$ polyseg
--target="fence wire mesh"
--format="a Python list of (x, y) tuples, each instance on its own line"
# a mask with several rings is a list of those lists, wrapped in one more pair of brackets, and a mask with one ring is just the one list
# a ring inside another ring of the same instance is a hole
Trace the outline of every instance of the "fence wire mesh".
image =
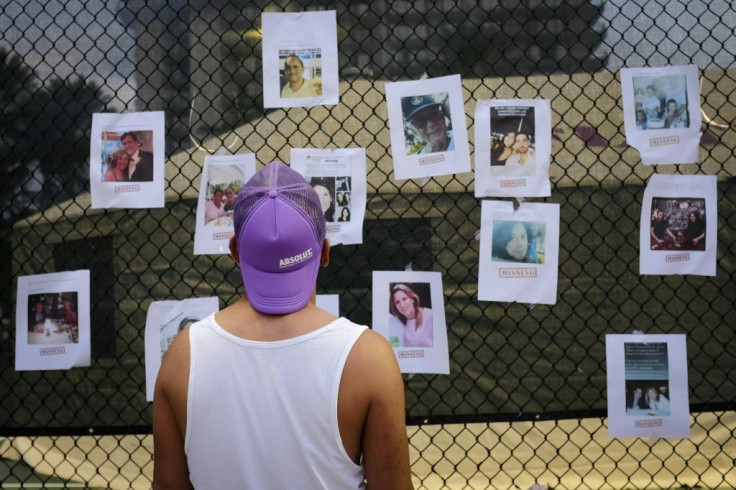
[[(536, 482), (558, 488), (736, 488), (736, 349), (734, 344), (736, 177), (736, 6), (728, 0), (695, 0), (269, 1), (128, 0), (124, 2), (4, 0), (0, 6), (0, 312), (0, 437), (0, 479), (4, 486), (74, 485), (95, 488), (149, 488), (152, 474), (151, 405), (145, 401), (144, 328), (149, 303), (158, 300), (218, 295), (226, 305), (238, 298), (240, 275), (226, 256), (193, 256), (196, 202), (204, 155), (224, 147), (233, 153), (255, 153), (258, 162), (289, 161), (290, 147), (366, 147), (368, 159), (368, 201), (362, 246), (335, 246), (330, 267), (319, 275), (318, 293), (340, 294), (341, 313), (360, 323), (371, 323), (371, 274), (373, 270), (435, 270), (443, 273), (451, 364), (450, 376), (418, 375), (405, 378), (413, 478), (417, 488), (527, 488)], [(472, 173), (407, 182), (393, 179), (384, 85), (388, 81), (462, 74), (467, 123), (472, 144), (474, 101), (492, 98), (550, 98), (553, 118), (552, 197), (541, 200), (561, 205), (559, 292), (555, 306), (479, 302), (477, 298), (480, 202), (474, 198)], [(605, 333), (687, 333), (692, 437), (686, 440), (609, 439), (606, 430)], [(639, 275), (639, 224), (644, 184), (653, 173), (718, 175), (718, 248), (716, 277)], [(624, 138), (619, 68), (623, 67), (693, 64), (700, 66), (703, 125), (699, 164), (645, 168)], [(337, 10), (341, 98), (337, 106), (265, 110), (262, 101), (261, 11)], [(91, 270), (92, 366), (64, 371), (14, 371), (16, 277), (22, 275), (80, 269)], [(93, 112), (166, 111), (166, 207), (158, 210), (91, 210), (89, 191), (89, 137)]]

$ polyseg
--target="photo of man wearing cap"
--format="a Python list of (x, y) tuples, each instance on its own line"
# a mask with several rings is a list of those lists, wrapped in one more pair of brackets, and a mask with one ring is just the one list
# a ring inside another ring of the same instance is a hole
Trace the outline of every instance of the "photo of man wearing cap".
[(299, 173), (276, 161), (265, 166), (248, 181), (238, 194), (234, 214), (234, 235), (229, 242), (232, 256), (241, 271), (246, 294), (234, 304), (196, 323), (178, 335), (164, 357), (155, 386), (153, 416), (155, 463), (153, 488), (264, 488), (352, 489), (367, 488), (412, 489), (405, 418), (404, 386), (393, 350), (385, 339), (374, 331), (328, 313), (315, 305), (318, 268), (328, 266), (330, 245), (325, 236), (325, 221), (318, 195)]
[(406, 137), (406, 155), (436, 153), (440, 152), (453, 151), (455, 147), (450, 126), (451, 122), (449, 107), (449, 97), (447, 92), (442, 93), (405, 97), (401, 98), (402, 111), (404, 120), (408, 125)]

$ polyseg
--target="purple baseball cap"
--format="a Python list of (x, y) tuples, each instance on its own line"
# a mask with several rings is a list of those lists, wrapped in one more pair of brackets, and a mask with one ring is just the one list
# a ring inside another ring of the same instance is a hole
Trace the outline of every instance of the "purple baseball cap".
[(238, 195), (234, 211), (234, 228), (240, 260), (241, 271), (248, 299), (252, 306), (260, 312), (270, 314), (288, 314), (304, 308), (312, 297), (320, 264), (320, 256), (325, 237), (325, 220), (317, 194), (301, 175), (283, 163), (272, 162), (261, 169), (247, 182)]

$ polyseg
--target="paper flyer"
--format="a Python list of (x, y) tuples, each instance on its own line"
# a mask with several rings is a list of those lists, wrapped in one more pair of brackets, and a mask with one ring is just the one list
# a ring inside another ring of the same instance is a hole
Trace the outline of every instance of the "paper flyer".
[(549, 100), (479, 100), (476, 106), (475, 117), (475, 197), (497, 196), (504, 197), (543, 197), (551, 195), (549, 172), (551, 157), (551, 112)]
[(205, 318), (210, 315), (219, 311), (219, 301), (217, 297), (206, 297), (204, 298), (194, 298), (178, 301), (173, 300), (165, 301), (156, 301), (151, 303), (147, 313), (145, 329), (145, 356), (146, 378), (146, 401), (153, 401), (155, 382), (164, 355), (178, 333), (186, 329), (194, 323)]
[(333, 105), (339, 103), (337, 32), (336, 11), (312, 11), (292, 13), (262, 13), (262, 33), (264, 108), (289, 107), (303, 107), (321, 105)]
[(194, 254), (229, 254), (229, 240), (234, 231), (233, 214), (237, 196), (244, 185), (255, 173), (255, 154), (242, 154), (223, 156), (209, 155), (205, 157), (198, 201), (194, 245)]
[(652, 174), (644, 193), (641, 215), (640, 248), (640, 274), (645, 275), (661, 275), (684, 274), (711, 276), (716, 276), (717, 228), (717, 178), (713, 175), (670, 175)]
[(301, 149), (291, 148), (291, 167), (304, 176), (317, 192), (325, 216), (327, 237), (332, 245), (345, 244), (361, 244), (363, 240), (363, 224), (366, 206), (366, 156), (364, 148), (346, 149)]
[(335, 294), (317, 294), (316, 297), (316, 306), (336, 316), (340, 317), (339, 310), (339, 295)]
[(59, 370), (91, 365), (90, 302), (90, 277), (89, 270), (79, 270), (18, 277), (16, 321), (16, 354), (15, 367), (17, 371), (38, 370)]
[(512, 203), (508, 201), (483, 201), (481, 211), (478, 299), (485, 301), (520, 302), (534, 304), (555, 304), (557, 297), (559, 242), (559, 205), (552, 203), (522, 203), (515, 212)]
[(680, 164), (697, 163), (699, 159), (699, 145), (702, 134), (700, 130), (702, 121), (700, 108), (699, 73), (697, 65), (686, 65), (651, 68), (621, 68), (621, 77), (625, 130), (628, 144), (640, 151), (642, 162), (647, 165), (664, 164)]
[(607, 392), (609, 436), (614, 437), (640, 437), (687, 438), (690, 434), (690, 422), (686, 344), (686, 336), (681, 334), (655, 335), (634, 334), (630, 335), (610, 334), (606, 336)]
[(399, 180), (456, 174), (471, 171), (461, 79), (459, 74), (431, 79), (412, 81), (386, 83), (386, 93), (392, 152), (395, 178)]
[(382, 271), (373, 271), (373, 329), (387, 339), (394, 349), (402, 373), (426, 373), (449, 374), (449, 359), (442, 279), (440, 272)]
[(123, 114), (101, 113), (93, 114), (90, 149), (90, 184), (92, 208), (164, 208), (165, 112), (140, 112)]

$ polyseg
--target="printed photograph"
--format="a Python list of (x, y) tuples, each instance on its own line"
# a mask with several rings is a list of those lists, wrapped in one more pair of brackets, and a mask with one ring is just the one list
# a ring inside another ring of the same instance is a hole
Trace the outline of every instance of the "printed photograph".
[(509, 221), (508, 220), (493, 221), (491, 260), (498, 262), (510, 262), (540, 264), (545, 264), (545, 238), (546, 226), (544, 222)]
[(534, 107), (524, 106), (490, 107), (491, 131), (491, 166), (503, 174), (522, 174), (535, 175), (535, 120)]
[(652, 201), (652, 211), (650, 231), (650, 240), (651, 250), (670, 251), (677, 250), (704, 251), (706, 246), (705, 205), (705, 199), (699, 198), (660, 198), (654, 197)]
[(322, 96), (322, 56), (320, 48), (304, 48), (302, 49), (280, 49), (279, 53), (280, 93), (280, 98), (305, 98)]
[(161, 358), (162, 358), (179, 332), (180, 332), (188, 328), (194, 323), (200, 320), (202, 318), (196, 318), (185, 313), (180, 313), (172, 319), (159, 327), (160, 337)]
[(61, 344), (78, 343), (79, 328), (78, 323), (78, 294), (75, 290), (69, 292), (33, 294), (28, 296), (28, 344)]
[(153, 131), (145, 131), (103, 131), (101, 137), (101, 171), (100, 178), (101, 182), (153, 182)]
[(205, 201), (204, 224), (207, 225), (211, 224), (215, 226), (233, 226), (232, 218), (238, 194), (244, 185), (245, 178), (244, 173), (241, 167), (237, 165), (210, 165), (208, 168), (209, 176), (205, 196)]
[(433, 153), (454, 151), (455, 147), (453, 137), (449, 96), (448, 92), (441, 93), (401, 97), (401, 102), (404, 130), (406, 155), (424, 155)]
[(389, 283), (389, 342), (394, 347), (421, 347), (432, 348), (434, 344), (434, 330), (431, 297), (431, 285), (427, 282), (420, 283)]
[(668, 75), (659, 77), (645, 76), (632, 76), (634, 93), (636, 129), (640, 130), (688, 128), (689, 123), (686, 75)]
[(624, 349), (626, 402), (626, 416), (670, 416), (670, 403), (667, 342), (649, 343), (638, 343), (624, 342)]
[(336, 202), (336, 190), (335, 192), (336, 181), (336, 177), (311, 177), (308, 180), (317, 194), (325, 217), (325, 222), (335, 222), (336, 220), (335, 215), (337, 207)]

